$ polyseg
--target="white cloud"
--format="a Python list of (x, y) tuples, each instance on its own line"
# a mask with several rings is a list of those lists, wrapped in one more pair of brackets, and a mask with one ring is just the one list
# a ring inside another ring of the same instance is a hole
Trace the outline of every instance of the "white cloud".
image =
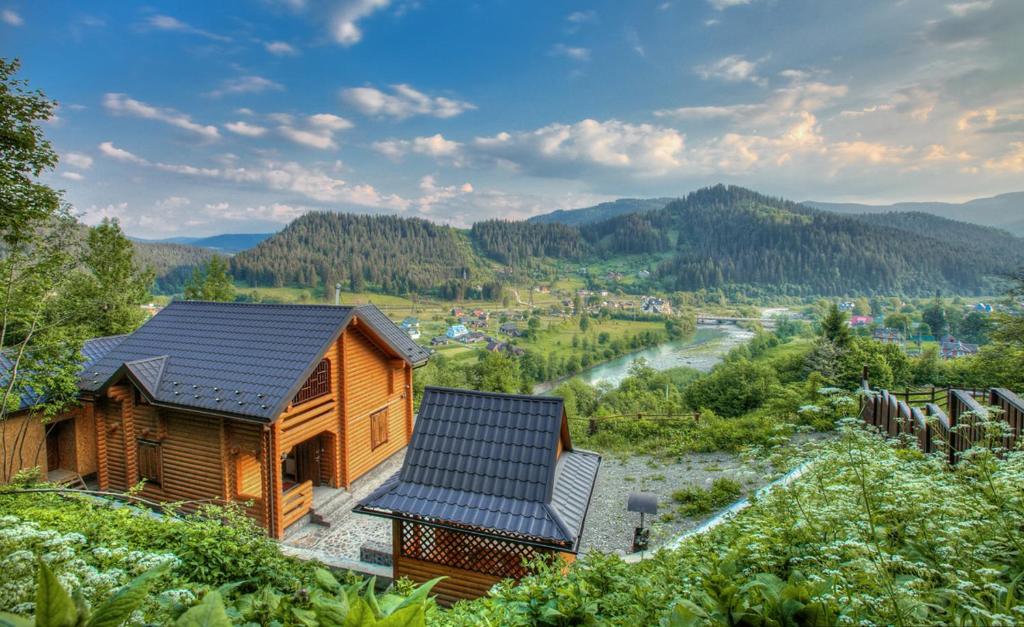
[(191, 203), (190, 199), (179, 196), (170, 196), (154, 203), (154, 207), (161, 210), (165, 210), (178, 208), (190, 205)]
[(551, 54), (558, 56), (562, 56), (577, 61), (589, 61), (591, 52), (590, 49), (582, 47), (572, 47), (559, 43), (552, 47)]
[(278, 56), (294, 56), (298, 54), (298, 50), (289, 43), (281, 41), (269, 41), (264, 43), (265, 50), (271, 54)]
[(64, 153), (62, 160), (68, 165), (78, 169), (87, 169), (91, 167), (93, 163), (93, 159), (91, 156), (81, 153), (73, 152)]
[(21, 27), (24, 23), (23, 18), (13, 10), (9, 9), (0, 10), (0, 21), (14, 27)]
[(311, 115), (308, 120), (311, 125), (332, 131), (338, 131), (350, 129), (354, 126), (352, 122), (342, 117), (336, 115), (325, 113)]
[(348, 120), (342, 117), (326, 113), (321, 113), (308, 116), (305, 120), (306, 128), (296, 128), (294, 117), (287, 114), (278, 114), (274, 116), (279, 123), (278, 132), (288, 140), (301, 145), (322, 150), (337, 148), (335, 140), (336, 133), (352, 128), (353, 124)]
[(149, 17), (145, 22), (145, 26), (151, 29), (192, 34), (216, 41), (227, 42), (232, 40), (228, 37), (197, 28), (171, 16), (157, 14)]
[(220, 202), (216, 203), (208, 203), (204, 205), (204, 209), (211, 211), (222, 211), (226, 210), (230, 208), (230, 203), (226, 202)]
[(714, 9), (721, 11), (736, 6), (746, 5), (750, 4), (753, 0), (708, 0)]
[(474, 152), (508, 163), (536, 174), (558, 176), (566, 172), (596, 166), (607, 169), (620, 170), (639, 176), (658, 176), (681, 166), (685, 142), (685, 136), (675, 129), (647, 124), (631, 124), (616, 120), (600, 121), (586, 119), (574, 124), (552, 124), (532, 131), (511, 133), (505, 132), (489, 137), (479, 137), (471, 144)]
[(973, 12), (991, 9), (993, 5), (993, 0), (971, 0), (969, 1), (951, 3), (946, 5), (947, 9), (956, 16), (961, 17)]
[(160, 121), (210, 140), (217, 139), (219, 135), (217, 128), (211, 125), (204, 125), (193, 122), (189, 116), (166, 108), (159, 108), (128, 97), (124, 94), (116, 93), (107, 93), (104, 97), (103, 106), (113, 114), (149, 119)]
[(115, 219), (120, 221), (124, 224), (126, 218), (131, 218), (132, 216), (127, 210), (128, 206), (128, 202), (121, 202), (108, 204), (104, 206), (92, 205), (85, 209), (81, 218), (83, 223), (92, 226), (99, 224), (104, 218)]
[(477, 107), (473, 104), (440, 96), (431, 96), (419, 91), (407, 84), (396, 84), (391, 86), (391, 93), (386, 93), (374, 87), (361, 87), (344, 89), (341, 93), (342, 100), (360, 112), (367, 115), (392, 117), (402, 119), (417, 115), (423, 115), (440, 118), (452, 118)]
[(344, 0), (338, 4), (330, 21), (331, 32), (335, 41), (344, 46), (348, 47), (360, 42), (364, 34), (358, 24), (360, 20), (368, 17), (378, 10), (385, 8), (390, 4), (390, 0)]
[(255, 75), (249, 75), (226, 80), (222, 82), (220, 87), (207, 93), (210, 97), (217, 98), (229, 95), (248, 94), (261, 93), (267, 91), (281, 91), (285, 88), (281, 84), (267, 78)]
[(717, 79), (729, 82), (741, 82), (748, 81), (756, 83), (764, 83), (763, 79), (757, 74), (757, 66), (760, 61), (751, 61), (740, 55), (730, 55), (709, 64), (696, 66), (694, 70), (704, 80)]
[(585, 11), (576, 11), (569, 14), (566, 18), (567, 21), (574, 24), (578, 24), (595, 21), (597, 17), (596, 11), (591, 10), (587, 10)]
[(119, 161), (143, 165), (147, 164), (147, 161), (128, 151), (115, 147), (111, 141), (100, 143), (99, 148), (101, 153), (109, 158)]
[(82, 181), (85, 177), (81, 174), (77, 172), (72, 172), (66, 171), (61, 173), (61, 177), (71, 180), (78, 181)]
[(1002, 174), (1017, 173), (1024, 173), (1024, 142), (1012, 142), (1009, 146), (1010, 150), (996, 158), (989, 159), (985, 161), (985, 165), (986, 169)]
[(448, 201), (458, 196), (473, 193), (473, 186), (467, 182), (461, 185), (437, 186), (434, 176), (428, 175), (421, 178), (419, 186), (421, 195), (416, 201), (416, 207), (419, 212), (426, 214), (431, 212), (435, 205)]
[(376, 142), (372, 146), (374, 150), (390, 158), (397, 160), (409, 153), (414, 153), (437, 158), (448, 158), (454, 160), (456, 165), (460, 165), (462, 144), (456, 141), (446, 139), (441, 133), (430, 136), (417, 137), (411, 140), (402, 140), (392, 139)]
[(236, 121), (224, 125), (225, 128), (231, 132), (236, 134), (248, 137), (260, 137), (266, 134), (267, 129), (258, 125), (248, 123), (244, 121)]

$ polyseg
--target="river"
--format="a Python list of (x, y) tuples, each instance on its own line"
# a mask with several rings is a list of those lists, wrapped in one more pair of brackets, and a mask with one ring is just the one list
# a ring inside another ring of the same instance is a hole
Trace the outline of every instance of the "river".
[[(625, 355), (597, 365), (581, 372), (569, 378), (576, 378), (591, 385), (608, 382), (616, 386), (627, 376), (631, 365), (639, 358), (645, 359), (650, 366), (657, 370), (663, 370), (683, 366), (706, 372), (722, 361), (725, 354), (735, 346), (745, 343), (754, 336), (753, 332), (731, 325), (700, 325), (693, 336), (685, 339), (667, 342), (654, 347)], [(537, 384), (534, 388), (534, 394), (544, 394), (566, 379)]]

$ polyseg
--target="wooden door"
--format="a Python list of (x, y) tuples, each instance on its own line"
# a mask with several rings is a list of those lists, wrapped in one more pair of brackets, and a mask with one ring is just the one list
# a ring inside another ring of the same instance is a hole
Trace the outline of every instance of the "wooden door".
[(45, 426), (46, 432), (46, 457), (47, 471), (51, 471), (60, 468), (62, 460), (60, 449), (61, 442), (60, 441), (61, 432), (64, 426), (65, 422), (58, 422)]
[(322, 453), (321, 448), (321, 438), (318, 436), (295, 446), (294, 452), (296, 461), (296, 478), (299, 483), (307, 481), (311, 481), (313, 485), (320, 485), (320, 469)]

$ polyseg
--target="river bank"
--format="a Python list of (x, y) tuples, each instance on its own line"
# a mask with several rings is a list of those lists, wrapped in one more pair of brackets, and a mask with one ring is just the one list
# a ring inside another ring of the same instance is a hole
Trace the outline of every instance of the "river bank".
[(678, 367), (688, 367), (704, 372), (710, 371), (731, 349), (748, 341), (754, 336), (753, 332), (733, 325), (698, 325), (696, 332), (689, 338), (667, 342), (656, 346), (631, 353), (594, 366), (576, 374), (535, 385), (532, 393), (545, 394), (565, 381), (576, 378), (592, 386), (607, 382), (614, 386), (619, 384), (628, 374), (631, 366), (637, 359), (644, 358), (649, 366), (657, 370), (665, 370)]

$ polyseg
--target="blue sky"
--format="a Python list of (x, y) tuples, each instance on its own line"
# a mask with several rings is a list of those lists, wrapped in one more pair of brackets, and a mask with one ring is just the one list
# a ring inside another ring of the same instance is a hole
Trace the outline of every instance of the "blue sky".
[(52, 178), (87, 223), (117, 216), (130, 234), (149, 237), (274, 230), (310, 209), (399, 213), (461, 225), (492, 217), (516, 218), (628, 196), (675, 196), (720, 181), (790, 198), (847, 201), (958, 200), (1024, 189), (1024, 4), (1019, 0), (698, 0), (578, 2), (395, 0), (262, 0), (153, 3), (0, 0), (0, 55), (22, 59), (22, 75), (62, 104), (46, 130), (64, 159)]

